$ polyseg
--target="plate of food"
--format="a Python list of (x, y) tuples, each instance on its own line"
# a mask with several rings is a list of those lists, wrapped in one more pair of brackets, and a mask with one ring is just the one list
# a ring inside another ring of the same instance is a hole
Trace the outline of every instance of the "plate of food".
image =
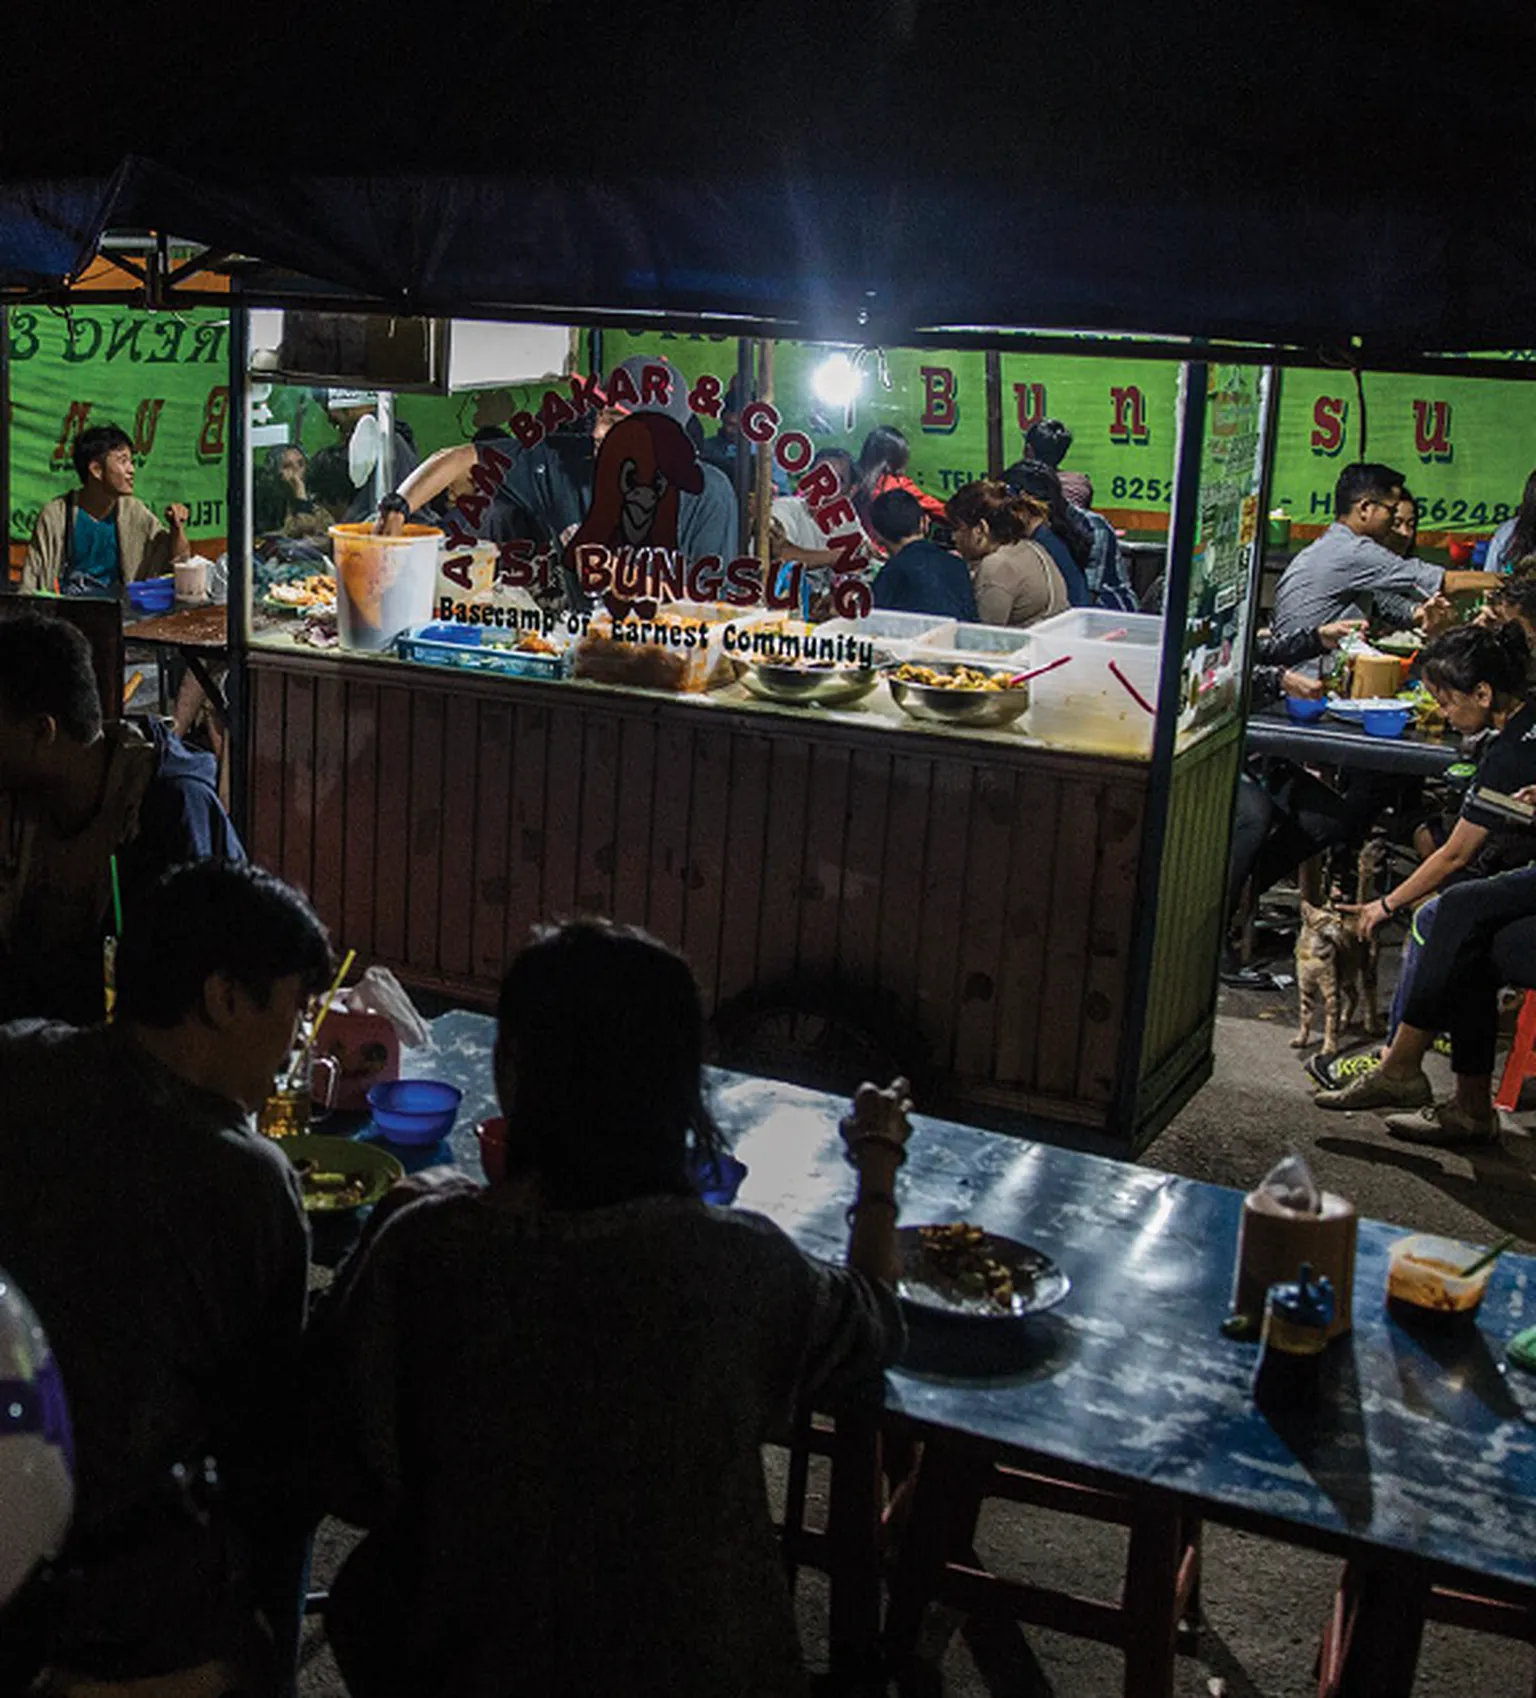
[(892, 699), (910, 717), (925, 722), (995, 727), (1010, 723), (1026, 712), (1030, 698), (1029, 686), (1011, 666), (988, 668), (957, 662), (907, 663), (888, 671), (887, 678)]
[(300, 613), (318, 609), (334, 611), (336, 600), (336, 580), (328, 573), (315, 573), (303, 577), (270, 584), (262, 600), (263, 607), (272, 612)]
[(405, 1172), (398, 1159), (376, 1145), (332, 1136), (305, 1135), (276, 1141), (300, 1176), (305, 1213), (340, 1213), (375, 1204)]
[(914, 1309), (927, 1314), (989, 1321), (1018, 1319), (1046, 1311), (1060, 1303), (1070, 1291), (1070, 1279), (1050, 1257), (1035, 1248), (965, 1221), (942, 1225), (924, 1225), (900, 1228), (896, 1234), (899, 1260), (898, 1296)]

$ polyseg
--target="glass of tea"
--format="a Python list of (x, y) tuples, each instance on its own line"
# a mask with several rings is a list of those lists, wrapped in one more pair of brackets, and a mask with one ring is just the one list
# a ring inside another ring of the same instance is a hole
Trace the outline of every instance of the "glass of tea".
[[(327, 1112), (334, 1106), (340, 1077), (340, 1067), (333, 1056), (314, 1056), (307, 1041), (290, 1059), (289, 1063), (278, 1075), (259, 1115), (258, 1130), (266, 1136), (279, 1139), (306, 1134), (313, 1119)], [(321, 1104), (317, 1115), (316, 1100)]]

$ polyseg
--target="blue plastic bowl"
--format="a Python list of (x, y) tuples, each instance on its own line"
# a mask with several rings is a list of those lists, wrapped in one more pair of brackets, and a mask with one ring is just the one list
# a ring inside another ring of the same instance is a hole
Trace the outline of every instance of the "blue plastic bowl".
[(1367, 710), (1363, 716), (1363, 728), (1368, 735), (1384, 738), (1398, 738), (1405, 733), (1411, 717), (1411, 709), (1405, 708)]
[(1291, 696), (1285, 696), (1286, 711), (1292, 720), (1302, 723), (1310, 723), (1318, 720), (1329, 710), (1326, 699), (1309, 699)]
[(165, 612), (171, 609), (174, 599), (174, 580), (171, 576), (132, 582), (127, 586), (130, 604), (138, 610), (146, 612)]
[(1491, 546), (1492, 538), (1485, 538), (1479, 540), (1474, 546), (1471, 561), (1471, 567), (1475, 570), (1482, 570), (1486, 568), (1487, 557)]
[(366, 1095), (374, 1126), (391, 1142), (406, 1146), (434, 1145), (447, 1137), (455, 1121), (463, 1093), (458, 1088), (444, 1082), (419, 1080), (400, 1080), (374, 1085)]

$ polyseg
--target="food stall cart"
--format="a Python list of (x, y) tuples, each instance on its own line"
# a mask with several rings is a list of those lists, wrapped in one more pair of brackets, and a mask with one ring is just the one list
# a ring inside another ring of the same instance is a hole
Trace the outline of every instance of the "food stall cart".
[[(1175, 573), (1163, 620), (1078, 609), (1032, 630), (1000, 633), (920, 616), (850, 613), (813, 629), (782, 608), (722, 603), (718, 586), (661, 614), (702, 633), (687, 651), (594, 621), (544, 621), (526, 591), (499, 592), (486, 551), (444, 545), (433, 595), (419, 597), (408, 628), (365, 638), (345, 563), (336, 590), (344, 646), (266, 591), (253, 602), (237, 680), (248, 735), (243, 828), (254, 856), (309, 891), (341, 942), (417, 984), (485, 1004), (529, 927), (550, 917), (590, 912), (645, 926), (689, 956), (728, 1052), (772, 1070), (774, 1045), (814, 1044), (847, 1027), (923, 1079), (928, 1097), (1010, 1125), (1027, 1116), (1077, 1124), (1081, 1136), (1123, 1149), (1144, 1142), (1208, 1075), (1219, 933), (1269, 398), (1264, 368), (1190, 365), (1182, 373), (1172, 555), (1194, 569)], [(989, 665), (999, 682), (1055, 661), (985, 724), (946, 718), (952, 697), (891, 677), (890, 666)], [(767, 665), (765, 645), (815, 632), (836, 660), (802, 706), (803, 667)], [(743, 423), (789, 471), (804, 469), (810, 443), (759, 414)], [(508, 627), (481, 626), (479, 609), (499, 607)], [(245, 513), (247, 489), (231, 490), (231, 513)], [(572, 373), (547, 389), (570, 395)], [(739, 363), (726, 353), (721, 388)]]

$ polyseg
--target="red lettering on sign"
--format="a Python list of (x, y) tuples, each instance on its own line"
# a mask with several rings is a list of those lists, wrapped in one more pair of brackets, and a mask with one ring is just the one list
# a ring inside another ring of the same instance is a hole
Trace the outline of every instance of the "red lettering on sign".
[(1111, 386), (1110, 393), (1114, 414), (1109, 433), (1110, 441), (1117, 444), (1146, 445), (1151, 439), (1145, 416), (1145, 397), (1138, 386)]
[(721, 562), (719, 556), (705, 555), (690, 565), (687, 578), (687, 599), (696, 602), (714, 601), (720, 598), (721, 572)]
[(733, 605), (742, 606), (751, 605), (760, 600), (762, 564), (753, 556), (738, 556), (731, 561), (726, 569), (724, 590), (722, 599)]
[(612, 573), (612, 588), (614, 594), (626, 601), (633, 602), (640, 599), (646, 594), (647, 558), (650, 553), (648, 549), (633, 549), (624, 545), (618, 551), (617, 560)]
[(688, 396), (688, 404), (693, 413), (715, 419), (719, 417), (723, 405), (720, 379), (706, 374), (700, 378)]
[(629, 372), (621, 366), (615, 369), (610, 378), (607, 392), (609, 405), (632, 407), (638, 404), (639, 398)]
[(1310, 448), (1315, 455), (1333, 456), (1340, 452), (1344, 444), (1348, 405), (1343, 397), (1319, 396), (1314, 403)]
[(466, 591), (473, 589), (472, 573), (473, 557), (469, 555), (458, 555), (444, 561), (440, 569), (442, 576)]
[(838, 557), (833, 563), (833, 573), (859, 572), (867, 561), (863, 551), (863, 537), (860, 532), (854, 531), (828, 537), (828, 546)]
[(821, 501), (832, 499), (840, 493), (840, 481), (832, 464), (825, 461), (807, 473), (796, 486), (796, 494), (813, 508)]
[(1017, 424), (1020, 431), (1025, 433), (1047, 416), (1047, 391), (1044, 382), (1025, 382), (1013, 384), (1016, 401)]
[(527, 587), (533, 580), (534, 547), (530, 539), (513, 539), (499, 544), (494, 576), (494, 583), (513, 587)]
[(642, 369), (640, 402), (664, 408), (668, 405), (670, 395), (671, 375), (667, 366), (647, 364)]
[(781, 468), (792, 476), (804, 470), (814, 456), (814, 444), (804, 432), (790, 431), (779, 437), (775, 445), (774, 456)]
[(458, 500), (456, 507), (469, 526), (479, 528), (490, 503), (486, 496), (478, 493), (467, 493)]
[(52, 465), (60, 465), (69, 461), (75, 440), (85, 427), (92, 405), (91, 401), (71, 401), (61, 425), (60, 433), (50, 457)]
[(569, 380), (571, 391), (571, 400), (576, 412), (583, 414), (589, 410), (600, 409), (606, 405), (606, 399), (595, 374), (584, 379), (576, 374), (572, 374)]
[(954, 374), (951, 368), (939, 366), (921, 366), (920, 373), (924, 386), (925, 400), (924, 409), (919, 422), (924, 431), (942, 433), (953, 431), (957, 423), (957, 411)]
[(653, 549), (651, 594), (659, 599), (664, 595), (673, 600), (683, 600), (686, 593), (686, 557), (679, 551), (664, 549)]
[(513, 415), (508, 425), (513, 435), (524, 448), (532, 448), (542, 441), (545, 433), (543, 427), (533, 415), (526, 411), (519, 411)]
[(825, 536), (840, 526), (857, 524), (857, 516), (851, 501), (847, 496), (842, 496), (835, 500), (820, 506), (815, 510), (815, 520)]
[(598, 595), (607, 590), (611, 577), (610, 552), (606, 546), (599, 544), (581, 544), (575, 550), (577, 576), (579, 585), (583, 592), (590, 595)]
[(540, 418), (546, 432), (551, 434), (562, 424), (574, 421), (579, 415), (565, 398), (556, 391), (550, 390), (543, 395), (540, 411)]
[(205, 402), (202, 425), (198, 439), (196, 451), (199, 458), (205, 460), (222, 458), (225, 451), (225, 439), (230, 407), (229, 390), (227, 384), (211, 388)]
[(476, 544), (477, 539), (459, 523), (456, 513), (450, 512), (445, 521), (446, 546), (454, 548), (473, 548)]
[(748, 403), (741, 413), (740, 427), (743, 436), (755, 444), (766, 444), (772, 440), (780, 424), (780, 415), (771, 403), (759, 400)]
[(857, 619), (868, 617), (873, 607), (871, 587), (866, 580), (854, 575), (845, 575), (834, 579), (831, 598), (834, 611), (838, 617)]
[(135, 416), (133, 435), (133, 448), (135, 456), (142, 459), (152, 452), (160, 416), (166, 401), (162, 398), (140, 400)]
[(1415, 448), (1421, 460), (1427, 463), (1446, 463), (1453, 459), (1454, 451), (1451, 441), (1452, 409), (1449, 401), (1413, 401)]

